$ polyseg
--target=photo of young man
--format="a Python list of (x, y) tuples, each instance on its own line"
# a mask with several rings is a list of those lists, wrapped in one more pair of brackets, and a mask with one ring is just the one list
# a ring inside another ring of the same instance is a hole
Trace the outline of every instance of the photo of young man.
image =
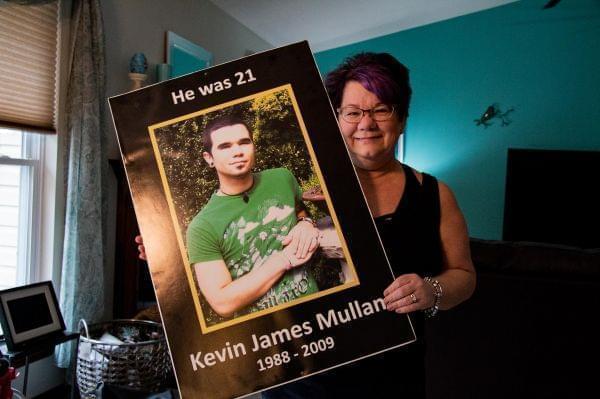
[(257, 173), (252, 172), (255, 162), (255, 149), (252, 132), (243, 119), (234, 115), (226, 115), (217, 118), (208, 123), (202, 134), (204, 150), (202, 155), (208, 166), (216, 172), (219, 184), (218, 189), (191, 222), (187, 229), (187, 252), (199, 289), (208, 303), (216, 313), (223, 317), (236, 317), (286, 303), (318, 291), (317, 284), (307, 265), (319, 246), (320, 233), (303, 204), (301, 190), (295, 177), (285, 168), (268, 169)]

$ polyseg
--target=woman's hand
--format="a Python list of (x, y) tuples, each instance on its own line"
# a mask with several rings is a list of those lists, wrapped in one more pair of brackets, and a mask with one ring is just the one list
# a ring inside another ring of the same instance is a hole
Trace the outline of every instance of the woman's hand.
[(147, 260), (146, 256), (145, 247), (143, 244), (143, 239), (141, 235), (139, 235), (135, 237), (135, 241), (138, 245), (137, 249), (138, 249), (139, 254), (138, 255), (139, 259), (146, 261)]
[(289, 233), (282, 242), (285, 248), (288, 249), (289, 253), (294, 255), (294, 257), (301, 260), (304, 259), (303, 263), (309, 259), (317, 248), (320, 240), (320, 231), (308, 221), (300, 221), (291, 229)]
[(404, 274), (395, 279), (393, 283), (384, 290), (384, 300), (387, 310), (399, 313), (407, 313), (427, 309), (433, 306), (435, 301), (435, 290), (431, 284), (425, 281), (418, 274)]

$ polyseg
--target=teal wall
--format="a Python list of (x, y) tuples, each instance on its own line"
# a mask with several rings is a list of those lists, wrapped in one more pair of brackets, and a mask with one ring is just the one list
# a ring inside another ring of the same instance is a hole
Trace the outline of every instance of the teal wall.
[[(405, 163), (433, 174), (451, 186), (467, 219), (471, 236), (489, 239), (501, 239), (507, 148), (518, 148), (600, 150), (600, 2), (593, 0), (564, 0), (553, 9), (541, 10), (546, 0), (533, 0), (520, 2), (318, 53), (316, 59), (322, 74), (328, 73), (347, 56), (362, 51), (389, 52), (410, 68), (413, 97), (405, 141)], [(514, 106), (516, 110), (511, 114), (512, 124), (502, 128), (498, 122), (486, 129), (474, 125), (473, 120), (481, 115), (488, 105), (498, 102), (502, 107)], [(557, 190), (562, 189), (557, 181)]]

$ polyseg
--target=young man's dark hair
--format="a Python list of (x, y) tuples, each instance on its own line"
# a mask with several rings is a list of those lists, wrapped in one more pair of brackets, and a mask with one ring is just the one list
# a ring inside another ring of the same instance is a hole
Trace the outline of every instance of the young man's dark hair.
[(205, 151), (211, 154), (212, 150), (212, 139), (211, 134), (215, 131), (219, 129), (227, 126), (231, 126), (239, 124), (243, 125), (249, 133), (251, 139), (253, 139), (253, 135), (252, 131), (242, 117), (237, 114), (226, 114), (218, 117), (209, 122), (203, 132), (202, 137), (202, 143)]

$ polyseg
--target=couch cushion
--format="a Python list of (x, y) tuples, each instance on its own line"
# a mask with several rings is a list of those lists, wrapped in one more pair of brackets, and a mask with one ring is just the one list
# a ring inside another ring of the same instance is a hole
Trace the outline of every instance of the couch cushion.
[(539, 277), (564, 277), (570, 279), (586, 279), (591, 278), (598, 279), (600, 275), (600, 248), (594, 249), (584, 249), (560, 245), (526, 242), (513, 242), (475, 239), (471, 238), (471, 249), (473, 261), (478, 271), (504, 273), (518, 273), (532, 275)]

